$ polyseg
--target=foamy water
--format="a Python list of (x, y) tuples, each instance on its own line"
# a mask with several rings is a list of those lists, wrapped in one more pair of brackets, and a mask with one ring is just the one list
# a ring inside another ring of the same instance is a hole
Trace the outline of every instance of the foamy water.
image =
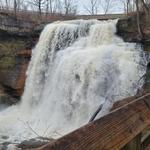
[[(95, 111), (101, 103), (103, 105), (102, 109), (97, 118), (102, 116), (108, 113), (114, 102), (125, 97), (131, 96), (136, 94), (138, 88), (141, 88), (144, 81), (139, 79), (146, 73), (146, 61), (141, 47), (134, 43), (126, 43), (116, 35), (116, 26), (117, 20), (111, 21), (103, 21), (91, 20), (87, 21), (83, 20), (77, 20), (75, 21), (71, 21), (57, 22), (47, 25), (41, 34), (39, 41), (36, 46), (32, 51), (32, 58), (27, 73), (27, 77), (24, 94), (23, 94), (21, 102), (15, 106), (12, 106), (0, 112), (0, 142), (6, 141), (20, 141), (38, 136), (44, 136), (57, 138), (87, 123)], [(8, 139), (3, 139), (2, 136), (8, 136)]]

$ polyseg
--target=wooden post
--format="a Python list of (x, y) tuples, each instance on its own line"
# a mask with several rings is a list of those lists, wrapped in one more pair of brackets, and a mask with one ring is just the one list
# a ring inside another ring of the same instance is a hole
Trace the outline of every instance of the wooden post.
[(122, 150), (140, 150), (141, 148), (141, 133), (138, 135), (124, 147)]

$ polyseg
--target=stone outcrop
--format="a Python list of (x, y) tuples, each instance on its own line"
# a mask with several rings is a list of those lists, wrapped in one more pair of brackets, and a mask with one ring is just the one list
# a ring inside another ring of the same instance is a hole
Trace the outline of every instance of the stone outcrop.
[(136, 18), (135, 16), (130, 16), (132, 17), (128, 17), (123, 19), (119, 19), (117, 25), (117, 34), (123, 38), (125, 40), (123, 41), (130, 42), (141, 42), (141, 39), (138, 33), (137, 27)]
[(34, 22), (30, 20), (25, 21), (24, 18), (17, 19), (12, 15), (5, 13), (0, 12), (0, 92), (1, 90), (0, 99), (0, 103), (6, 104), (10, 105), (16, 103), (20, 98), (23, 92), (26, 76), (26, 72), (31, 55), (31, 49), (33, 48), (37, 41), (40, 33), (43, 27), (45, 26), (43, 24), (41, 28), (37, 27), (40, 26)]
[(141, 43), (143, 47), (143, 49), (147, 55), (148, 64), (147, 68), (147, 72), (145, 78), (144, 90), (147, 91), (149, 91), (150, 89), (150, 52), (150, 27), (147, 26), (146, 23), (145, 15), (143, 14), (141, 14), (140, 19), (141, 19), (140, 21), (141, 25), (140, 23), (143, 33), (143, 37), (140, 37), (139, 32), (138, 34), (137, 24), (136, 15), (133, 15), (129, 17), (122, 19), (119, 20), (117, 26), (117, 35), (121, 36), (124, 40), (124, 41), (128, 42), (132, 42)]
[(0, 83), (3, 85), (4, 91), (13, 97), (19, 98), (22, 95), (25, 81), (26, 77), (25, 73), (26, 73), (27, 68), (30, 58), (31, 54), (31, 50), (23, 50), (19, 52), (18, 52), (14, 59), (15, 63), (11, 68), (0, 70)]
[(4, 32), (2, 33), (20, 36), (26, 36), (33, 35), (35, 24), (34, 22), (26, 20), (26, 21), (18, 19), (13, 15), (9, 15), (11, 14), (1, 12), (0, 15), (0, 30)]
[[(16, 102), (20, 98), (22, 94), (24, 89), (24, 85), (26, 77), (26, 72), (28, 64), (30, 60), (31, 54), (31, 49), (33, 48), (37, 41), (40, 33), (43, 28), (44, 28), (45, 24), (41, 24), (34, 26), (34, 29), (33, 28), (33, 24), (30, 24), (30, 22), (22, 22), (22, 23), (15, 20), (15, 18), (7, 16), (4, 17), (4, 15), (0, 14), (0, 20), (2, 20), (4, 24), (10, 26), (10, 28), (8, 28), (2, 29), (0, 24), (0, 27), (0, 40), (0, 86), (1, 84), (0, 90), (3, 94), (0, 95), (1, 101), (6, 101), (3, 99), (10, 99), (10, 100), (12, 104)], [(129, 17), (125, 18), (119, 20), (117, 26), (117, 34), (123, 38), (125, 42), (135, 42), (142, 43), (145, 51), (150, 51), (150, 29), (148, 28), (144, 28), (144, 33), (146, 33), (144, 39), (141, 39), (141, 38), (138, 33), (136, 22), (136, 18), (134, 15)], [(150, 87), (150, 72), (150, 67), (148, 67), (145, 87)], [(11, 23), (12, 24), (18, 28), (15, 32), (11, 28)], [(26, 30), (27, 31), (22, 30), (25, 28), (32, 28), (33, 30), (30, 32)]]
[(138, 34), (137, 23), (136, 15), (132, 15), (123, 19), (119, 19), (117, 25), (117, 35), (121, 36), (124, 40), (126, 42), (133, 42), (142, 43), (144, 47), (145, 46), (148, 46), (147, 49), (143, 49), (146, 51), (150, 51), (150, 46), (149, 48), (150, 42), (150, 27), (147, 26), (146, 23), (145, 15), (143, 14), (141, 14), (140, 19), (141, 19), (140, 21), (140, 25), (142, 29), (143, 35), (143, 37), (140, 37), (139, 32)]
[[(20, 37), (20, 35), (14, 35), (0, 31), (0, 34), (3, 34), (3, 36), (0, 36), (0, 92), (1, 90), (3, 94), (0, 95), (0, 101), (4, 103), (11, 104), (13, 104), (17, 102), (20, 98), (22, 94), (24, 89), (24, 85), (26, 77), (26, 72), (31, 55), (31, 50), (34, 46), (37, 41), (38, 37), (26, 36), (28, 37)], [(7, 103), (6, 101), (7, 98)]]

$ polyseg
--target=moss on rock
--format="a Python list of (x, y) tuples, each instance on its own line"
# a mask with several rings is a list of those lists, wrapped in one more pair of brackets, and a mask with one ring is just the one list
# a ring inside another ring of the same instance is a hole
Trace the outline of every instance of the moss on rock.
[(10, 39), (12, 40), (8, 39), (6, 40), (1, 40), (0, 43), (0, 67), (1, 71), (3, 69), (8, 69), (12, 67), (14, 67), (15, 63), (16, 65), (16, 60), (15, 58), (18, 50), (24, 49), (25, 45), (26, 44), (22, 41), (20, 40)]

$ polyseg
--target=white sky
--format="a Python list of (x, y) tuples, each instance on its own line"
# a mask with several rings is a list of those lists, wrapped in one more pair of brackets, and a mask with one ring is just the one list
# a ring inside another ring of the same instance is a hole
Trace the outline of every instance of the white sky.
[[(110, 0), (114, 3), (111, 5), (111, 7), (108, 12), (109, 13), (122, 13), (124, 11), (124, 7), (122, 2), (120, 2), (124, 0)], [(76, 1), (78, 8), (78, 14), (90, 14), (86, 11), (85, 6), (88, 7), (90, 4), (90, 0), (73, 0)], [(100, 4), (99, 5), (98, 14), (103, 14), (104, 12)], [(99, 0), (97, 1), (102, 1), (103, 4), (105, 4), (106, 0)], [(13, 1), (14, 0), (8, 0), (8, 1), (10, 4), (11, 5)], [(0, 0), (0, 1), (4, 3), (5, 0)], [(30, 1), (28, 0), (23, 0), (26, 1)]]
[[(124, 7), (122, 2), (120, 1), (122, 0), (112, 0), (112, 4), (110, 9), (109, 9), (108, 13), (122, 13), (124, 11)], [(76, 0), (78, 7), (78, 13), (82, 14), (86, 14), (89, 13), (85, 10), (84, 6), (89, 6), (90, 4), (90, 0)], [(99, 14), (103, 14), (103, 10), (101, 6), (99, 4), (99, 8), (100, 7), (98, 12)], [(101, 0), (103, 1), (104, 4), (105, 2), (105, 0)]]

